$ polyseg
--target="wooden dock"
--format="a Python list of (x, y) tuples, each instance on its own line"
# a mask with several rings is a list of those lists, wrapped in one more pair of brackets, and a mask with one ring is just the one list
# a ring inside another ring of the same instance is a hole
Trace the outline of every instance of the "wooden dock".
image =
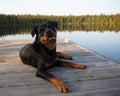
[(42, 79), (35, 76), (36, 69), (30, 66), (22, 64), (18, 54), (21, 47), (22, 47), (26, 44), (33, 42), (33, 40), (1, 40), (0, 43), (0, 96), (120, 96), (120, 64), (118, 64), (104, 57), (99, 55), (92, 51), (88, 50), (88, 49), (74, 43), (67, 40), (58, 40), (57, 43), (57, 51), (64, 52), (62, 53), (67, 53), (73, 57), (72, 63), (73, 62), (80, 63), (84, 64), (88, 66), (88, 68), (84, 70), (76, 69), (65, 67), (54, 67), (48, 71), (58, 77), (61, 80), (67, 84), (70, 90), (70, 92), (66, 94), (62, 93), (59, 93), (55, 86), (52, 84)]

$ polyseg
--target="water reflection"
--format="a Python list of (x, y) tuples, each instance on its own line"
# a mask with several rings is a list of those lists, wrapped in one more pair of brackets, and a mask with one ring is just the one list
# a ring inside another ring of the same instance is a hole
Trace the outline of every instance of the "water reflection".
[[(100, 31), (101, 32), (108, 31), (112, 32), (110, 31), (119, 32), (120, 30), (120, 29), (119, 25), (114, 26), (108, 25), (110, 24), (106, 25), (97, 25), (99, 26), (93, 25), (82, 25), (84, 24), (78, 25), (70, 24), (68, 25), (59, 25), (59, 31), (67, 31), (72, 32), (76, 30), (81, 31), (87, 31), (85, 32), (94, 31)], [(7, 35), (10, 35), (13, 34), (11, 35), (16, 34), (23, 34), (30, 33), (34, 27), (35, 26), (14, 26), (10, 25), (12, 26), (0, 26), (0, 37)]]
[[(62, 26), (64, 27), (59, 26), (58, 37), (59, 38), (66, 38), (76, 43), (86, 47), (100, 54), (112, 59), (112, 60), (116, 61), (120, 63), (120, 30), (116, 25), (115, 29), (111, 27), (110, 26), (107, 30), (106, 28), (100, 29), (98, 27), (92, 28), (92, 26), (90, 30), (89, 30), (84, 26), (79, 26), (81, 27), (75, 26), (77, 27), (67, 26)], [(33, 26), (29, 27), (21, 26), (12, 26), (10, 27), (0, 27), (0, 40), (8, 40), (25, 39), (32, 39), (32, 35), (31, 37), (30, 33), (32, 30)]]

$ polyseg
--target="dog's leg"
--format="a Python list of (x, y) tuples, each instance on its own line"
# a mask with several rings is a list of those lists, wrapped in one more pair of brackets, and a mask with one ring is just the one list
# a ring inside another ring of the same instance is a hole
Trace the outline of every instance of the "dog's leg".
[(70, 67), (78, 69), (86, 69), (88, 67), (86, 65), (80, 64), (76, 64), (71, 62), (67, 62), (58, 60), (56, 63), (56, 65), (61, 66)]
[(86, 65), (78, 64), (77, 64), (70, 62), (62, 62), (62, 66), (70, 67), (78, 69), (86, 69), (88, 67)]
[(56, 86), (60, 92), (68, 93), (67, 92), (69, 91), (67, 86), (61, 81), (56, 77), (46, 71), (42, 71), (38, 70), (36, 74), (36, 76), (44, 78), (44, 79), (49, 81), (56, 85)]
[(72, 57), (67, 54), (62, 54), (64, 53), (57, 52), (57, 57), (62, 59), (71, 60), (72, 60)]

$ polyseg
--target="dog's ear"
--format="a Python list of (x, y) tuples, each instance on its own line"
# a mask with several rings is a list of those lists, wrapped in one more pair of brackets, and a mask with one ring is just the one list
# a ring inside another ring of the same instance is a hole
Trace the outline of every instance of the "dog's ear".
[(38, 29), (37, 31), (38, 27), (37, 25), (32, 31), (31, 34), (33, 38), (35, 35), (36, 34), (37, 34)]
[(49, 21), (48, 24), (53, 25), (51, 26), (57, 29), (58, 29), (58, 23), (55, 21)]
[(58, 29), (58, 22), (53, 22), (53, 26)]

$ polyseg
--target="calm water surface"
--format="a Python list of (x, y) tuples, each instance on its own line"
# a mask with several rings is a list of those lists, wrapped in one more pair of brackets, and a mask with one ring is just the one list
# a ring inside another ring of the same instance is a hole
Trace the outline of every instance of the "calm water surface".
[[(88, 32), (84, 31), (74, 31), (70, 32), (58, 32), (58, 38), (67, 38), (67, 39), (76, 43), (96, 52), (119, 63), (120, 63), (120, 32), (113, 32), (115, 31), (111, 32), (107, 31), (102, 32), (98, 31), (97, 32), (91, 31)], [(30, 34), (22, 34), (20, 35), (9, 35), (0, 37), (0, 40), (11, 40), (26, 39), (30, 39), (32, 38)]]
[(72, 41), (83, 46), (87, 47), (87, 48), (96, 52), (119, 63), (120, 63), (120, 32), (116, 33), (117, 32), (107, 32), (109, 31), (101, 32), (92, 32), (94, 31), (88, 32), (84, 32), (84, 31), (82, 32), (77, 31), (73, 32), (69, 33), (70, 32), (59, 33), (59, 35), (57, 36), (67, 38)]

